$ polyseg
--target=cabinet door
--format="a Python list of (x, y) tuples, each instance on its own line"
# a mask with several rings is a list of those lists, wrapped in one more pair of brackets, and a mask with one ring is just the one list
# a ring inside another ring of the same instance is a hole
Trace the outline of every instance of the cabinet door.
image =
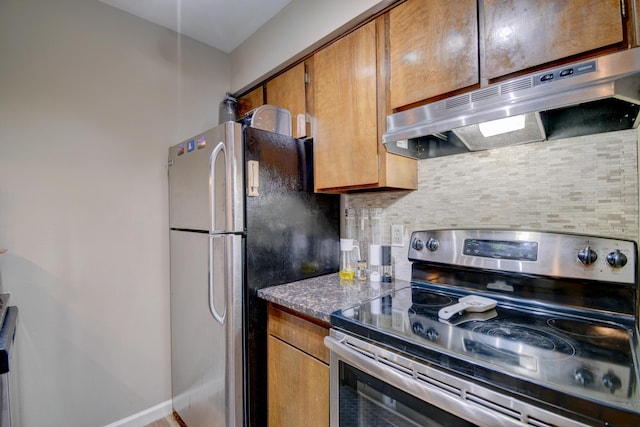
[(238, 99), (239, 107), (239, 116), (242, 117), (247, 113), (252, 110), (264, 104), (263, 86), (259, 86), (259, 87), (246, 94), (242, 96)]
[(272, 336), (268, 336), (268, 410), (269, 426), (304, 426), (329, 427), (329, 367), (321, 362), (296, 348)]
[(329, 352), (323, 340), (329, 334), (328, 325), (322, 326), (288, 311), (278, 308), (269, 302), (268, 307), (268, 417), (270, 426), (308, 426), (327, 427), (329, 423)]
[(390, 104), (393, 109), (479, 83), (477, 5), (475, 0), (460, 0), (453, 3), (449, 0), (410, 0), (389, 11), (390, 81)]
[(378, 147), (377, 106), (376, 102), (377, 92), (376, 31), (375, 22), (371, 22), (317, 52), (314, 59), (314, 164), (316, 189), (378, 184)]
[(490, 79), (556, 60), (621, 42), (623, 38), (623, 29), (620, 0), (481, 0), (479, 3), (483, 10), (484, 33), (483, 37), (484, 51), (483, 78)]
[[(279, 75), (266, 83), (266, 104), (275, 105), (287, 109), (291, 113), (293, 136), (299, 138), (306, 136), (305, 80), (305, 68), (304, 63), (301, 63)], [(298, 119), (301, 114), (302, 119)], [(300, 126), (297, 124), (300, 120)]]

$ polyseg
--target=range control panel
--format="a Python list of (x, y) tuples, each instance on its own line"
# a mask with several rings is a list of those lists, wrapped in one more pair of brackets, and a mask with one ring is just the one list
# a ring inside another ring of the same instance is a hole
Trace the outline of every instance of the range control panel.
[(498, 259), (504, 259), (522, 261), (537, 261), (538, 253), (538, 243), (525, 241), (507, 241), (478, 239), (465, 239), (463, 249), (463, 254), (467, 255)]
[(511, 272), (632, 284), (636, 284), (637, 246), (633, 241), (611, 239), (601, 237), (536, 231), (447, 229), (418, 231), (412, 233), (408, 257), (410, 261), (421, 261)]

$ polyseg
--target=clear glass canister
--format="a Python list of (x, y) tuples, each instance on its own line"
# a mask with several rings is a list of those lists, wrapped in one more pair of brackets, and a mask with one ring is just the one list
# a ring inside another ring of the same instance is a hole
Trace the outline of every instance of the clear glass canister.
[(355, 209), (351, 208), (346, 208), (344, 214), (344, 223), (343, 238), (357, 240), (359, 236), (356, 236), (356, 216)]
[(371, 237), (370, 232), (370, 223), (369, 208), (359, 208), (357, 215), (357, 234), (356, 238), (358, 242), (363, 261), (367, 262), (368, 246), (369, 246)]
[(382, 236), (381, 223), (383, 211), (382, 208), (375, 207), (369, 209), (370, 221), (370, 239), (369, 244), (378, 245), (382, 245)]
[(355, 276), (356, 267), (359, 257), (359, 249), (357, 245), (355, 245), (353, 239), (344, 239), (340, 239), (340, 266), (339, 275), (342, 280), (354, 280)]

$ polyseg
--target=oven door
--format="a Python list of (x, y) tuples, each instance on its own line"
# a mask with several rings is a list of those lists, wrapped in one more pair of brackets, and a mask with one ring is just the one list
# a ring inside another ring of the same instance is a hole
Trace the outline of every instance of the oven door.
[(331, 335), (325, 338), (325, 345), (331, 350), (330, 365), (330, 427), (391, 426), (467, 427), (472, 426), (488, 427), (525, 426), (549, 427), (557, 425), (576, 427), (585, 425), (480, 386), (477, 384), (387, 350), (373, 344), (332, 329)]
[(332, 393), (331, 418), (331, 426), (351, 427), (362, 426), (393, 426), (468, 427), (477, 425), (456, 416), (394, 387), (377, 377), (366, 373), (352, 366), (344, 360), (338, 360), (337, 375), (331, 379), (337, 379), (337, 394)]

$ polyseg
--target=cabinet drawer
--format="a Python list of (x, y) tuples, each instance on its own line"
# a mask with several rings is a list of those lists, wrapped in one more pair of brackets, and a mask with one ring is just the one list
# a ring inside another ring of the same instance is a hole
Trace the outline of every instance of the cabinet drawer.
[(268, 306), (268, 334), (272, 335), (329, 365), (329, 351), (324, 344), (324, 337), (328, 335), (330, 325), (322, 323), (323, 325), (304, 318), (279, 306), (269, 303)]

